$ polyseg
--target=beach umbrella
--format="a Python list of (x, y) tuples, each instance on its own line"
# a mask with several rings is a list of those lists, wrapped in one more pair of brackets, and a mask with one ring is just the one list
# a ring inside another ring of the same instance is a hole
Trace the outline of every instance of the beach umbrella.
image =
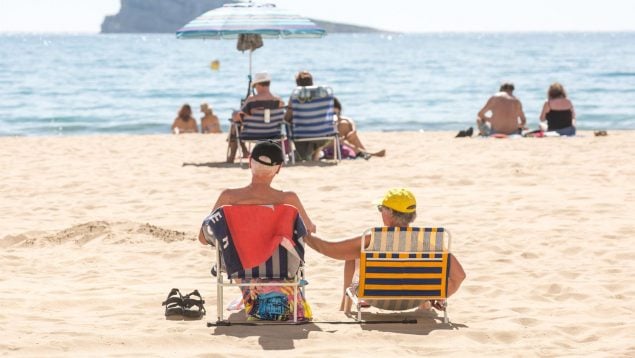
[(176, 38), (181, 39), (238, 39), (237, 49), (241, 51), (249, 51), (249, 85), (251, 85), (252, 63), (252, 52), (263, 45), (262, 38), (319, 38), (325, 35), (326, 31), (314, 24), (311, 20), (278, 8), (273, 4), (259, 4), (251, 2), (245, 3), (226, 4), (219, 8), (208, 11), (188, 23), (176, 32)]

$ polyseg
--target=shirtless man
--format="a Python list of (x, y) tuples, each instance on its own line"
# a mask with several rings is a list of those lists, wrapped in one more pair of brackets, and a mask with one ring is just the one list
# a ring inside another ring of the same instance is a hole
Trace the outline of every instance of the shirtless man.
[(273, 94), (270, 90), (271, 77), (267, 72), (255, 73), (252, 85), (256, 91), (256, 95), (251, 96), (244, 102), (240, 111), (234, 113), (233, 118), (234, 121), (238, 122), (242, 121), (243, 116), (251, 114), (251, 110), (255, 108), (267, 108), (271, 109), (284, 107), (284, 101), (278, 96)]
[(218, 117), (214, 114), (212, 109), (207, 102), (203, 102), (200, 106), (200, 110), (203, 114), (203, 117), (201, 117), (201, 133), (222, 133), (220, 126)]
[[(225, 189), (221, 193), (213, 207), (213, 210), (224, 205), (251, 204), (253, 205), (268, 204), (288, 204), (296, 207), (309, 232), (316, 232), (316, 227), (309, 218), (298, 196), (294, 192), (288, 191), (283, 191), (270, 187), (274, 178), (279, 172), (282, 164), (284, 160), (281, 147), (273, 142), (267, 141), (259, 143), (253, 148), (249, 162), (252, 175), (250, 184), (244, 187), (232, 189)], [(199, 241), (203, 244), (208, 244), (201, 229), (199, 236)]]
[[(236, 123), (240, 123), (245, 115), (251, 115), (251, 111), (256, 108), (269, 109), (284, 108), (284, 102), (280, 97), (273, 94), (270, 90), (271, 77), (267, 72), (255, 73), (252, 85), (256, 91), (256, 95), (251, 96), (244, 102), (240, 111), (235, 111), (232, 116), (232, 121)], [(235, 126), (231, 126), (230, 132), (229, 149), (227, 159), (227, 163), (233, 163), (237, 149)], [(242, 142), (243, 146), (242, 149), (244, 154), (248, 153), (247, 149)]]
[[(513, 83), (503, 83), (500, 88), (500, 91), (491, 97), (489, 99), (483, 108), (478, 113), (476, 122), (481, 135), (486, 136), (494, 134), (519, 134), (526, 125), (526, 119), (523, 111), (521, 102), (513, 95), (514, 87)], [(485, 116), (490, 111), (490, 117)]]

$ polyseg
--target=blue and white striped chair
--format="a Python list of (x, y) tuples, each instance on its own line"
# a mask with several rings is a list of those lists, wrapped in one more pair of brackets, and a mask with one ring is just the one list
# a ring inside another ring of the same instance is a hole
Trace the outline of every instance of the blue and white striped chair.
[[(246, 143), (251, 147), (251, 143), (266, 140), (273, 140), (279, 143), (283, 151), (283, 156), (286, 162), (287, 155), (284, 143), (287, 138), (287, 124), (284, 120), (285, 108), (263, 108), (255, 108), (251, 110), (251, 115), (245, 115), (241, 123), (233, 123), (232, 125), (236, 126), (237, 140), (239, 144)], [(241, 166), (244, 155), (244, 152), (240, 159)]]
[[(337, 161), (341, 160), (339, 137), (336, 125), (334, 119), (334, 96), (331, 88), (323, 86), (305, 86), (303, 87), (296, 87), (292, 93), (290, 105), (293, 113), (292, 120), (291, 138), (294, 144), (300, 142), (332, 140), (335, 157)], [(292, 155), (292, 161), (294, 164), (294, 158)]]
[[(241, 288), (244, 292), (259, 287), (278, 287), (294, 298), (288, 302), (294, 324), (301, 319), (310, 319), (311, 314), (310, 309), (304, 300), (304, 238), (307, 232), (303, 222), (296, 208), (289, 205), (280, 204), (276, 205), (230, 205), (217, 208), (204, 219), (202, 230), (206, 240), (216, 248), (216, 263), (211, 273), (216, 276), (217, 296), (217, 309), (218, 319), (215, 325), (226, 325), (223, 315), (224, 299), (223, 288), (232, 286)], [(223, 276), (225, 272), (228, 282)]]

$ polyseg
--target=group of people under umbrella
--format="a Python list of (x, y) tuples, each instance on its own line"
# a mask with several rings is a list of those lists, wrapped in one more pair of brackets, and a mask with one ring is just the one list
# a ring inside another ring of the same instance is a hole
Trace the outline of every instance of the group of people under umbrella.
[[(237, 50), (249, 52), (249, 77), (247, 95), (241, 105), (241, 109), (232, 115), (232, 123), (238, 123), (261, 101), (278, 101), (279, 107), (285, 107), (284, 101), (270, 92), (271, 78), (267, 72), (258, 73), (252, 79), (252, 52), (263, 45), (262, 38), (319, 38), (325, 35), (326, 31), (316, 25), (309, 19), (278, 8), (273, 4), (259, 4), (251, 2), (245, 3), (227, 4), (221, 7), (207, 12), (191, 21), (175, 33), (178, 39), (237, 39)], [(360, 157), (368, 159), (372, 156), (384, 156), (386, 151), (368, 152), (358, 136), (353, 120), (341, 115), (342, 105), (335, 97), (334, 102), (335, 119), (341, 142), (342, 157)], [(320, 141), (301, 145), (297, 154), (304, 160), (317, 160), (324, 156), (323, 150), (329, 143)], [(232, 125), (230, 129), (229, 147), (227, 153), (227, 162), (234, 162), (239, 143), (236, 139), (236, 126)], [(296, 85), (301, 86), (313, 86), (313, 79), (309, 71), (300, 71), (296, 77)], [(187, 109), (181, 109), (175, 123), (186, 116)], [(289, 123), (292, 119), (291, 110), (289, 105), (285, 119)], [(243, 155), (248, 155), (248, 150), (243, 145), (242, 150)]]

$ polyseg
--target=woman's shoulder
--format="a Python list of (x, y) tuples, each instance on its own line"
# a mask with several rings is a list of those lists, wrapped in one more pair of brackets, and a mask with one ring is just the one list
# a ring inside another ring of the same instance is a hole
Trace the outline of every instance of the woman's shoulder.
[(546, 104), (551, 108), (555, 110), (565, 110), (570, 109), (573, 105), (571, 101), (567, 98), (563, 97), (564, 98), (554, 98), (556, 99), (547, 100)]

